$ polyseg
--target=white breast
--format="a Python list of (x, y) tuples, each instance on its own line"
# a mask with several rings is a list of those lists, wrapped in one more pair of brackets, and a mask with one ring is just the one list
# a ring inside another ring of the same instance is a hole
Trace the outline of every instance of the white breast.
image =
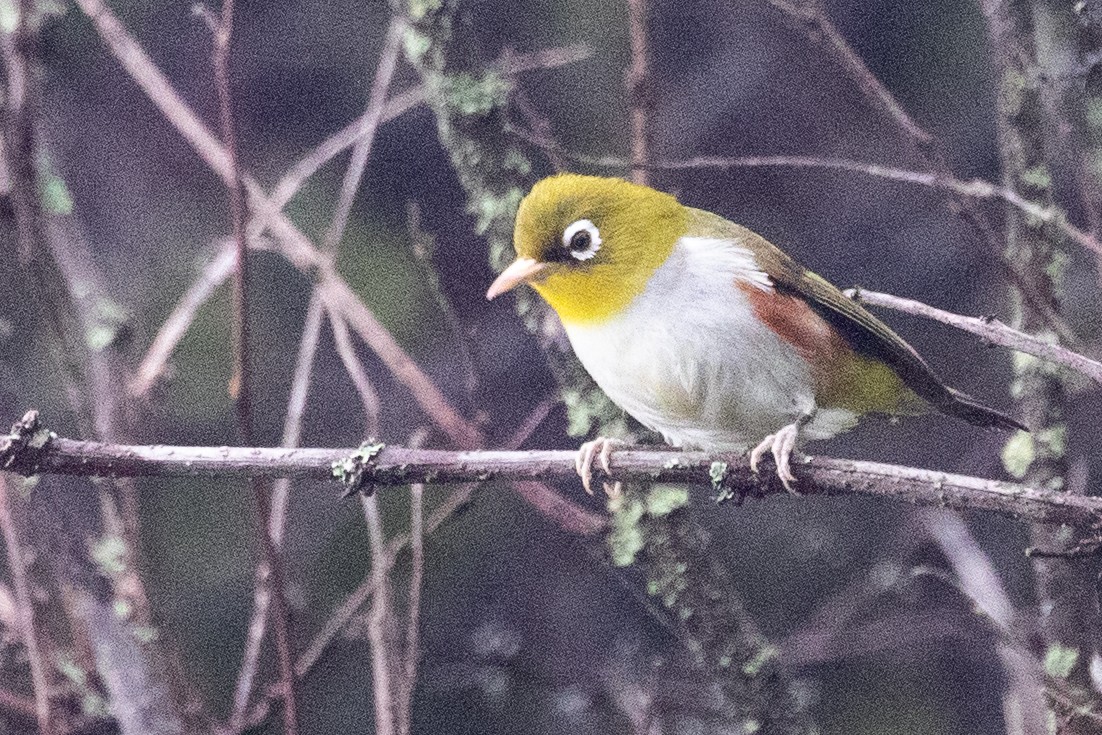
[[(757, 320), (744, 293), (734, 284), (740, 280), (756, 288), (772, 291), (771, 279), (757, 267), (751, 252), (728, 240), (684, 237), (633, 303), (618, 316), (597, 325), (564, 325), (574, 350), (590, 374), (611, 399), (644, 425), (661, 433), (671, 445), (715, 451), (740, 451), (815, 408), (813, 386), (808, 367), (791, 346)], [(835, 416), (833, 410), (806, 427), (809, 438), (828, 437), (853, 424), (853, 414)]]

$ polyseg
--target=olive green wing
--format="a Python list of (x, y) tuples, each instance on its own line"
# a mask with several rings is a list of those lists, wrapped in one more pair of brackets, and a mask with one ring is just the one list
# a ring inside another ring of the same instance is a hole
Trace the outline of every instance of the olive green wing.
[(773, 281), (777, 289), (800, 298), (839, 332), (852, 349), (859, 354), (881, 361), (891, 368), (913, 392), (939, 410), (980, 426), (995, 426), (1028, 430), (1021, 423), (1001, 413), (983, 406), (970, 397), (945, 385), (916, 351), (889, 327), (826, 280), (805, 268), (764, 238), (744, 227), (702, 210), (691, 210), (690, 231), (701, 236), (729, 238), (752, 252), (759, 266)]

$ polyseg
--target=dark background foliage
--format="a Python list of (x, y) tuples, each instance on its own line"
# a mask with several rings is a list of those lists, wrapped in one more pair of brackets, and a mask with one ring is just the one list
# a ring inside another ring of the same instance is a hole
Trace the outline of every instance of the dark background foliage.
[[(664, 615), (640, 594), (635, 572), (610, 568), (598, 549), (555, 528), (503, 486), (489, 484), (476, 491), (471, 506), (428, 540), (422, 625), (425, 654), (413, 714), (416, 733), (630, 732), (622, 698), (641, 691), (657, 698), (659, 711), (686, 712), (681, 732), (720, 732), (705, 719), (691, 720), (701, 695)], [(941, 563), (935, 550), (910, 542), (909, 510), (875, 500), (782, 498), (717, 507), (704, 487), (691, 491), (696, 515), (712, 534), (751, 613), (786, 653), (823, 733), (1002, 733), (1001, 675), (988, 627), (956, 589), (913, 569)], [(381, 127), (340, 253), (338, 268), (400, 342), (468, 416), (482, 416), (489, 434), (502, 439), (556, 387), (540, 352), (506, 302), (482, 299), (493, 272), (426, 106)], [(128, 321), (128, 349), (140, 355), (229, 226), (225, 189), (106, 52), (87, 18), (70, 8), (43, 28), (42, 136), (100, 274)], [(794, 26), (760, 1), (654, 2), (650, 14), (654, 158), (698, 155), (811, 154), (918, 167), (916, 154)], [(655, 171), (653, 184), (755, 229), (839, 286), (862, 285), (967, 314), (1006, 314), (1008, 296), (998, 266), (936, 192), (840, 172), (772, 169)], [(238, 6), (232, 67), (241, 164), (269, 186), (301, 155), (364, 110), (390, 11), (384, 2), (274, 0)], [(220, 715), (227, 709), (250, 611), (256, 548), (250, 498), (235, 482), (141, 480), (143, 570), (161, 638), (179, 652), (186, 676)], [(958, 177), (999, 180), (994, 114), (996, 86), (983, 19), (975, 3), (960, 0), (833, 2), (825, 9), (870, 67), (920, 124), (943, 141)], [(479, 0), (468, 8), (484, 58), (582, 42), (593, 52), (585, 61), (521, 76), (519, 86), (566, 149), (623, 155), (628, 146), (624, 70), (628, 63), (627, 13), (623, 2)], [(295, 641), (302, 643), (365, 573), (370, 555), (359, 507), (327, 487), (294, 488), (286, 552)], [(157, 388), (140, 442), (216, 445), (236, 442), (227, 384), (231, 369), (228, 289), (203, 308), (173, 358), (170, 378)], [(276, 254), (256, 255), (253, 297), (257, 443), (278, 444), (310, 283)], [(931, 415), (893, 424), (873, 421), (812, 451), (1000, 478), (1003, 435)], [(213, 128), (217, 115), (208, 30), (186, 1), (115, 2), (120, 18)], [(10, 418), (35, 405), (61, 434), (71, 429), (42, 331), (12, 278), (0, 277), (0, 409)], [(362, 626), (355, 626), (310, 675), (300, 697), (303, 732), (371, 732), (370, 666)], [(888, 319), (952, 385), (1006, 408), (1011, 355), (942, 325), (891, 314)], [(351, 447), (362, 439), (363, 415), (325, 329), (302, 444)], [(1019, 607), (1033, 601), (1024, 529), (1008, 520), (968, 518)], [(320, 241), (338, 194), (347, 154), (320, 170), (287, 209), (308, 234)], [(425, 420), (406, 392), (361, 348), (383, 403), (381, 439), (402, 444)], [(1067, 275), (1068, 319), (1090, 343), (1101, 337), (1096, 269), (1078, 253)], [(431, 262), (462, 327), (453, 331), (410, 244), (409, 207), (437, 244)], [(825, 644), (805, 633), (825, 630), (854, 579), (883, 588)], [(525, 446), (572, 449), (562, 408), (556, 407)], [(403, 491), (381, 497), (390, 530), (404, 528), (408, 503)], [(1101, 408), (1096, 390), (1073, 401), (1070, 425), (1083, 426)], [(1096, 433), (1072, 432), (1076, 455), (1098, 457)], [(470, 353), (478, 382), (468, 391), (460, 352)], [(394, 90), (415, 84), (415, 73), (400, 64)], [(594, 507), (575, 483), (562, 483), (563, 492)], [(0, 732), (20, 730), (0, 717)]]

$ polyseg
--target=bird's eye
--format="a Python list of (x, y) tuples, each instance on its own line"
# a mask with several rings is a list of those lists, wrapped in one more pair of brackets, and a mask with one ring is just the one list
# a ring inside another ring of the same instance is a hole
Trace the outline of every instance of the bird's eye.
[(581, 219), (568, 226), (563, 233), (563, 244), (573, 258), (583, 261), (593, 258), (602, 243), (598, 228), (588, 219)]

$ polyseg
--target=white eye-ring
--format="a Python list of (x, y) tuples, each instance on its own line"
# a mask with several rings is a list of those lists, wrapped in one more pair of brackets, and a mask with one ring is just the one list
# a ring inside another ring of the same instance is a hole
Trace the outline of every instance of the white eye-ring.
[(602, 242), (598, 228), (588, 219), (581, 219), (568, 226), (563, 233), (563, 244), (567, 249), (572, 257), (580, 261), (584, 261), (593, 258), (599, 249)]

